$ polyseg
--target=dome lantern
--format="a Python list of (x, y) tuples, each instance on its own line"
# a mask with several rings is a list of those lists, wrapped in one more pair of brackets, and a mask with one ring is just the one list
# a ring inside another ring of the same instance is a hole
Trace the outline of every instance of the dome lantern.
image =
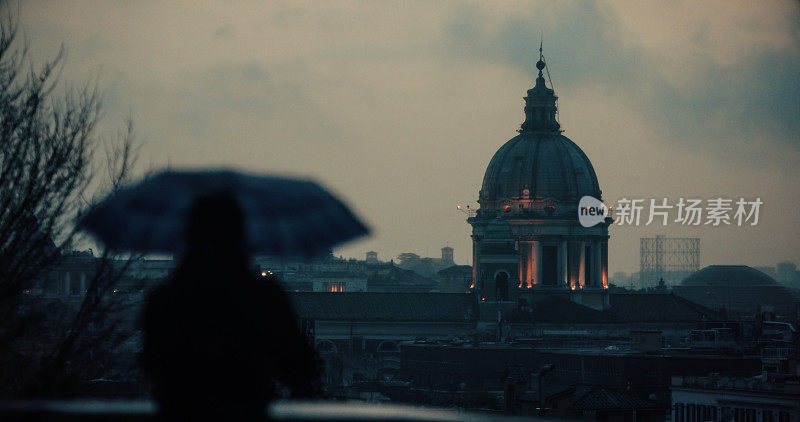
[(542, 47), (540, 43), (540, 55), (536, 66), (539, 71), (534, 87), (526, 92), (524, 113), (526, 118), (518, 132), (523, 133), (541, 131), (560, 131), (560, 125), (557, 120), (557, 96), (555, 96), (553, 89), (547, 87), (543, 75), (543, 71), (546, 66), (542, 52)]

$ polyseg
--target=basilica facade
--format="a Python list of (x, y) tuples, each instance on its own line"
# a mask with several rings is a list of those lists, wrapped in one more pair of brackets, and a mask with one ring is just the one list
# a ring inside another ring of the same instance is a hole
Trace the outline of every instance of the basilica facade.
[(535, 296), (556, 295), (598, 310), (608, 307), (608, 229), (611, 219), (591, 227), (583, 227), (578, 220), (579, 200), (587, 195), (602, 200), (598, 179), (589, 158), (573, 141), (563, 135), (557, 116), (557, 95), (546, 84), (542, 71), (546, 65), (541, 56), (537, 64), (539, 71), (534, 87), (527, 91), (524, 110), (525, 117), (518, 134), (499, 148), (487, 167), (478, 199), (479, 209), (467, 221), (472, 227), (473, 251), (473, 288), (483, 303), (517, 303), (521, 299), (533, 300)]

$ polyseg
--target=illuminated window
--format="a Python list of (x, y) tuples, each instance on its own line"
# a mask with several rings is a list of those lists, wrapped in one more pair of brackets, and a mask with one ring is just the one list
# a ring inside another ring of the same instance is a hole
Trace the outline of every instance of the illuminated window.
[(325, 292), (345, 292), (346, 283), (344, 282), (323, 282), (322, 289)]

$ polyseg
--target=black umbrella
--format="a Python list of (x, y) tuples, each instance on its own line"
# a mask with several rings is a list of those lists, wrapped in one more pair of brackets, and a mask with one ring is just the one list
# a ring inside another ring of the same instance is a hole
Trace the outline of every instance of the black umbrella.
[(274, 176), (259, 176), (228, 170), (166, 171), (110, 195), (79, 219), (79, 227), (91, 233), (108, 248), (117, 251), (156, 253), (174, 253), (182, 251), (188, 214), (197, 197), (222, 193), (236, 198), (243, 211), (249, 252), (254, 255), (293, 256), (311, 256), (327, 252), (336, 245), (366, 234), (368, 230), (339, 199), (314, 182)]

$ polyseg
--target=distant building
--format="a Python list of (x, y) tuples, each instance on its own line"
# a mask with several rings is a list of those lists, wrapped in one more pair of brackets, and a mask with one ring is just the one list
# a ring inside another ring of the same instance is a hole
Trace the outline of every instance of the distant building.
[(797, 265), (792, 262), (780, 262), (775, 269), (775, 276), (776, 280), (794, 289), (800, 289), (800, 271), (797, 270)]
[[(513, 386), (507, 384), (504, 393), (505, 411), (514, 415), (545, 416), (551, 419), (577, 419), (607, 421), (663, 422), (668, 405), (650, 399), (639, 397), (633, 394), (601, 385), (581, 383), (569, 386), (549, 386), (544, 389), (540, 398), (535, 376), (522, 378), (523, 383), (515, 382)], [(543, 402), (545, 412), (539, 412)]]
[(789, 383), (780, 380), (768, 379), (762, 376), (749, 378), (726, 377), (717, 375), (701, 377), (683, 376), (674, 376), (671, 383), (672, 401), (672, 422), (710, 421), (796, 422), (800, 419), (800, 386), (797, 382)]
[(367, 264), (375, 264), (379, 263), (378, 258), (378, 253), (374, 251), (370, 251), (366, 252), (366, 260), (365, 260)]
[(450, 266), (454, 265), (454, 248), (446, 246), (441, 249), (441, 260), (440, 265), (445, 266)]
[(472, 294), (402, 293), (345, 293), (338, 294), (308, 293), (290, 293), (300, 324), (305, 328), (326, 366), (325, 377), (328, 385), (348, 385), (355, 381), (381, 379), (394, 376), (399, 368), (400, 342), (422, 338), (440, 340), (450, 339), (457, 335), (472, 332), (477, 317), (476, 302)]
[(401, 253), (398, 257), (398, 264), (401, 268), (408, 269), (427, 277), (435, 277), (437, 272), (443, 269), (454, 265), (454, 249), (448, 246), (441, 248), (441, 258), (436, 258), (420, 257), (418, 254), (410, 252)]
[[(597, 310), (558, 296), (537, 297), (533, 302), (510, 308), (482, 303), (479, 324), (481, 331), (495, 334), (489, 336), (502, 341), (517, 338), (539, 338), (546, 342), (548, 338), (556, 338), (605, 341), (623, 339), (627, 342), (632, 333), (659, 331), (658, 340), (661, 345), (668, 348), (688, 347), (686, 341), (694, 330), (708, 326), (728, 327), (731, 323), (718, 313), (678, 296), (670, 294), (638, 293), (608, 294), (610, 307), (605, 310)], [(498, 324), (497, 315), (498, 310), (504, 316)]]
[[(693, 352), (688, 350), (665, 350), (659, 353), (646, 353), (630, 348), (623, 344), (605, 346), (565, 345), (559, 348), (522, 343), (510, 344), (459, 342), (422, 343), (418, 342), (401, 343), (401, 368), (397, 376), (411, 383), (410, 387), (424, 395), (442, 394), (451, 396), (459, 391), (492, 393), (498, 396), (507, 388), (506, 377), (510, 371), (515, 371), (525, 376), (537, 372), (543, 365), (552, 364), (554, 369), (544, 380), (545, 391), (582, 384), (601, 385), (613, 390), (624, 391), (638, 398), (651, 399), (663, 404), (670, 404), (670, 382), (672, 375), (703, 375), (712, 372), (734, 376), (752, 376), (760, 371), (760, 362), (756, 356), (727, 356)], [(666, 405), (661, 414), (666, 416)]]
[(373, 267), (368, 270), (367, 281), (367, 291), (374, 292), (415, 292), (424, 293), (438, 291), (439, 287), (439, 283), (435, 280), (431, 278), (425, 277), (411, 270), (403, 269), (390, 263)]
[(364, 274), (356, 273), (339, 273), (332, 272), (328, 273), (321, 273), (315, 274), (311, 281), (312, 287), (312, 291), (317, 292), (341, 293), (348, 292), (363, 292), (367, 291), (368, 285), (367, 278)]
[(437, 291), (439, 286), (438, 281), (409, 270), (400, 268), (392, 263), (371, 262), (339, 258), (330, 255), (309, 261), (281, 261), (267, 258), (257, 259), (258, 268), (262, 275), (276, 275), (286, 290), (292, 292), (323, 292), (332, 293), (355, 292), (428, 292)]
[(462, 293), (469, 292), (472, 286), (472, 266), (466, 265), (455, 265), (441, 270), (437, 272), (437, 277), (439, 281), (439, 291), (443, 293)]
[(58, 263), (48, 270), (39, 282), (34, 285), (28, 293), (49, 298), (64, 298), (68, 297), (81, 298), (85, 295), (91, 279), (97, 272), (99, 261), (90, 251), (71, 251), (65, 253)]
[[(45, 274), (25, 293), (48, 298), (66, 298), (81, 299), (85, 294), (93, 278), (97, 276), (102, 262), (101, 258), (95, 257), (91, 250), (85, 251), (66, 251), (56, 264), (49, 268)], [(116, 291), (123, 291), (128, 294), (133, 293), (141, 295), (147, 290), (167, 277), (174, 268), (174, 261), (170, 259), (138, 259), (130, 261), (122, 259), (110, 260), (111, 267), (116, 271), (125, 270), (115, 286)]]

